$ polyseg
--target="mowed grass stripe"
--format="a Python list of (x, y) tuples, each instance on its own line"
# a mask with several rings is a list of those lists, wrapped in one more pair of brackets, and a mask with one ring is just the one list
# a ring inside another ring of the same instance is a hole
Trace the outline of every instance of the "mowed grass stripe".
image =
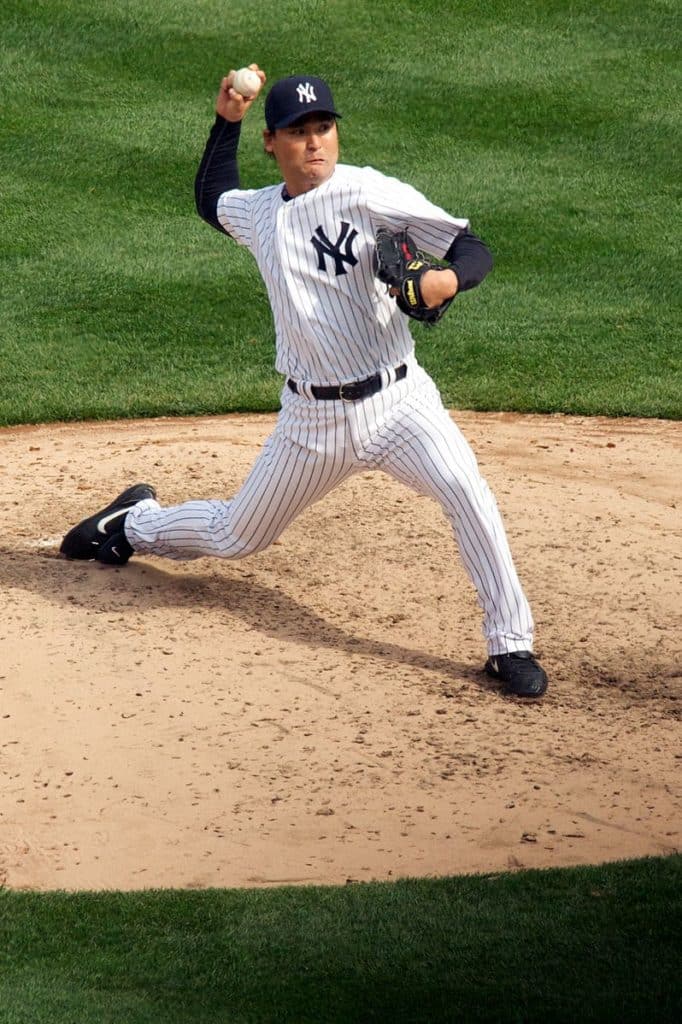
[[(497, 268), (481, 289), (461, 297), (436, 331), (413, 327), (420, 357), (441, 385), (447, 403), (461, 407), (679, 417), (680, 411), (679, 222), (674, 216), (679, 81), (673, 4), (620, 3), (421, 4), (284, 2), (255, 4), (227, 12), (216, 0), (125, 3), (8, 0), (1, 13), (3, 234), (0, 313), (0, 423), (276, 408), (281, 382), (273, 370), (273, 326), (264, 288), (249, 254), (200, 223), (194, 212), (192, 182), (212, 117), (213, 100), (221, 72), (256, 57), (274, 78), (296, 69), (320, 71), (332, 81), (342, 112), (342, 157), (407, 178), (454, 213), (467, 215), (494, 252)], [(276, 179), (276, 170), (261, 152), (262, 111), (256, 110), (245, 125), (241, 159), (243, 182), (257, 187)]]

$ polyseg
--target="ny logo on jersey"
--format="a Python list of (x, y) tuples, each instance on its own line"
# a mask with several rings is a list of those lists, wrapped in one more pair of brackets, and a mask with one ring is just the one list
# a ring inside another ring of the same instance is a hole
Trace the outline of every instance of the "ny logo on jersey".
[(300, 103), (304, 102), (309, 103), (317, 100), (316, 94), (314, 88), (311, 83), (307, 82), (304, 84), (298, 84), (297, 91)]
[[(358, 233), (356, 229), (349, 230), (350, 224), (342, 220), (340, 232), (335, 243), (331, 242), (321, 225), (317, 227), (311, 241), (318, 254), (318, 270), (327, 272), (326, 256), (331, 257), (334, 261), (334, 269), (337, 276), (347, 273), (344, 263), (354, 266), (358, 261), (352, 250), (353, 243)], [(340, 251), (343, 245), (344, 251)]]

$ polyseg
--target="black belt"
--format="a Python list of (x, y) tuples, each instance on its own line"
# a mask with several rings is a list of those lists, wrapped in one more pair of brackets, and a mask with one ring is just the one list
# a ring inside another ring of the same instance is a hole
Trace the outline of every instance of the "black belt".
[[(369, 396), (383, 389), (384, 383), (384, 378), (381, 372), (365, 379), (342, 384), (338, 386), (332, 386), (310, 385), (310, 390), (314, 398), (320, 400), (338, 400), (353, 402)], [(405, 379), (407, 372), (407, 364), (402, 364), (395, 369), (395, 381)], [(287, 384), (291, 391), (298, 394), (302, 393), (298, 385), (293, 379), (288, 379)]]

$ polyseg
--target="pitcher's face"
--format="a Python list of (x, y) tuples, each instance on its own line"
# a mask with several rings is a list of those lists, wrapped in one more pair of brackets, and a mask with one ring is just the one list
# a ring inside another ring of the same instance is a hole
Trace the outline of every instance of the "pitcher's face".
[(264, 133), (264, 144), (266, 151), (273, 154), (278, 164), (289, 194), (295, 196), (321, 185), (331, 176), (337, 164), (339, 153), (338, 131), (335, 118), (322, 114), (312, 114), (287, 127)]

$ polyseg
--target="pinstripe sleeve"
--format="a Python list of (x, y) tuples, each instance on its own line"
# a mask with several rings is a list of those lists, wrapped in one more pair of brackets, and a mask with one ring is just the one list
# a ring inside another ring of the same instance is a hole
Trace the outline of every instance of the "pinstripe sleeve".
[(249, 248), (253, 248), (253, 218), (252, 214), (254, 197), (258, 194), (256, 190), (247, 190), (233, 189), (223, 193), (218, 199), (217, 208), (217, 219), (223, 229), (239, 243)]
[(363, 168), (364, 185), (368, 208), (375, 227), (383, 225), (396, 230), (407, 226), (415, 242), (422, 250), (439, 258), (445, 258), (456, 237), (469, 229), (469, 221), (465, 218), (455, 218), (429, 200), (415, 188), (395, 178), (387, 176), (371, 168)]

